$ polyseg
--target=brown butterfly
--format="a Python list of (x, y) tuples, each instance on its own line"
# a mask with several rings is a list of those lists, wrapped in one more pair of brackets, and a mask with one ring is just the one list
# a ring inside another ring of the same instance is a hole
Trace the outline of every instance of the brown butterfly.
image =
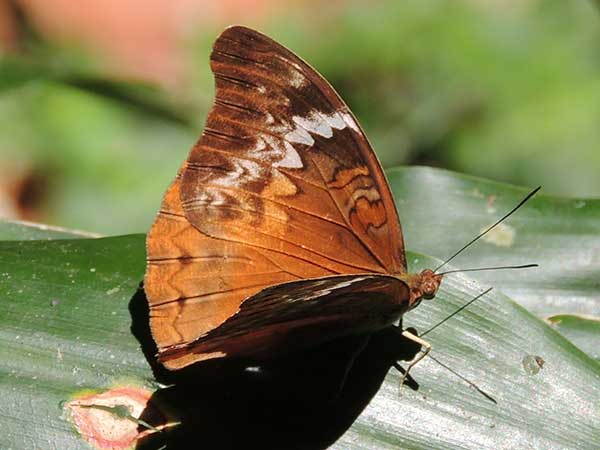
[[(418, 274), (408, 274), (400, 222), (386, 178), (372, 148), (353, 114), (325, 79), (292, 52), (257, 31), (237, 26), (226, 29), (216, 40), (211, 56), (211, 67), (216, 80), (216, 98), (203, 133), (165, 195), (162, 206), (147, 238), (148, 262), (144, 285), (150, 307), (150, 324), (160, 360), (168, 369), (179, 369), (196, 362), (217, 358), (267, 358), (301, 347), (307, 347), (342, 336), (375, 331), (391, 325), (422, 300), (434, 298), (443, 277), (427, 269)], [(428, 348), (426, 343), (409, 332), (404, 334)]]

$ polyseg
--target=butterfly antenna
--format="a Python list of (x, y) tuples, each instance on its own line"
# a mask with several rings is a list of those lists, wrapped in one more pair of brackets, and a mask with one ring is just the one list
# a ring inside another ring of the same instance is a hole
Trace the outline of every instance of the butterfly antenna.
[(465, 272), (470, 272), (485, 271), (494, 270), (517, 269), (522, 269), (535, 267), (539, 267), (539, 265), (534, 263), (534, 264), (519, 265), (509, 266), (500, 266), (490, 267), (474, 268), (460, 269), (452, 270), (436, 274), (439, 275), (445, 275), (454, 273)]
[(486, 398), (495, 404), (498, 402), (490, 395), (480, 388), (474, 383), (451, 368), (440, 361), (434, 357), (430, 353), (426, 355), (436, 363), (450, 372), (465, 382), (470, 386), (476, 390)]
[(418, 336), (422, 337), (429, 333), (466, 308), (483, 296), (488, 293), (494, 288), (491, 287), (479, 294), (468, 302), (459, 308), (451, 314), (423, 333)]
[[(474, 383), (463, 376), (428, 353), (427, 356), (441, 366), (465, 382), (489, 400), (496, 404), (498, 403), (492, 396), (488, 394), (480, 388)], [(422, 337), (429, 333), (442, 324), (466, 308), (486, 294), (490, 292), (494, 288), (490, 287), (459, 308), (451, 314), (423, 333), (418, 336)]]
[(433, 272), (436, 272), (442, 267), (447, 264), (462, 252), (475, 242), (485, 235), (510, 216), (522, 206), (542, 188), (539, 186), (529, 193), (524, 199), (519, 202), (519, 204), (492, 225), (482, 232), (456, 252), (450, 257), (437, 267)]

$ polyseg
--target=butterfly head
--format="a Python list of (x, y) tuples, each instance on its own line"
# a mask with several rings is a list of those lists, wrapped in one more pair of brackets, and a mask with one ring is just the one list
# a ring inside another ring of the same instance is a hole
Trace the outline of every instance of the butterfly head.
[(430, 269), (425, 269), (419, 274), (420, 290), (422, 297), (428, 300), (434, 298), (438, 290), (442, 280), (443, 275), (437, 275)]
[(430, 269), (426, 269), (417, 274), (409, 275), (408, 284), (410, 288), (410, 298), (409, 302), (410, 308), (413, 308), (419, 304), (422, 299), (430, 300), (434, 298), (437, 293), (443, 277), (443, 274), (435, 274), (433, 270)]

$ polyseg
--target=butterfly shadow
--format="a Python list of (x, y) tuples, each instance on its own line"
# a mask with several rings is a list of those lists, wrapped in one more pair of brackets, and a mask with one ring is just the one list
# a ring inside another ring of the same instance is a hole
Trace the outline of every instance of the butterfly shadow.
[[(351, 336), (265, 362), (239, 361), (208, 361), (177, 371), (168, 371), (156, 361), (156, 347), (150, 333), (147, 301), (141, 288), (131, 300), (129, 307), (132, 318), (132, 331), (140, 343), (157, 381), (168, 386), (155, 392), (140, 419), (154, 426), (176, 422), (180, 423), (150, 435), (138, 443), (137, 449), (167, 448), (172, 449), (204, 448), (209, 449), (257, 448), (268, 449), (324, 449), (337, 440), (352, 424), (379, 389), (388, 371), (399, 360), (410, 360), (419, 349), (418, 345), (405, 339), (394, 326), (372, 335)], [(407, 385), (418, 390), (418, 384), (409, 377)]]

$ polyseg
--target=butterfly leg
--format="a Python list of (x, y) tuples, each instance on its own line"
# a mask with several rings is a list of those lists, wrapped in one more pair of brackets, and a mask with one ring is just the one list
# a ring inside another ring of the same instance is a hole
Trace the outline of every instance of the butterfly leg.
[(404, 330), (402, 332), (402, 336), (420, 345), (422, 349), (415, 356), (410, 362), (408, 366), (404, 372), (400, 381), (399, 389), (401, 390), (404, 383), (409, 374), (410, 370), (426, 356), (430, 352), (431, 348), (431, 344), (410, 331)]

